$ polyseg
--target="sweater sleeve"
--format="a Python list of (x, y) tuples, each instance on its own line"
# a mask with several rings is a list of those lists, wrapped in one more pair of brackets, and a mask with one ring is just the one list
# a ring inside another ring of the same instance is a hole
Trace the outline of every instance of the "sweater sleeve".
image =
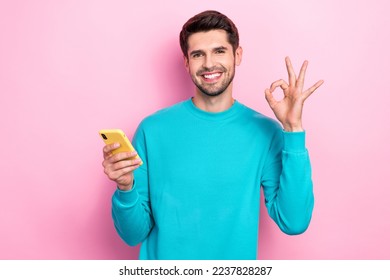
[(313, 186), (311, 176), (311, 166), (308, 152), (305, 146), (305, 132), (285, 132), (281, 130), (275, 134), (269, 150), (263, 172), (262, 183), (265, 199), (265, 203), (270, 216), (284, 233), (294, 235), (303, 233), (308, 227), (311, 219), (314, 203)]
[(112, 198), (112, 216), (116, 230), (122, 239), (130, 246), (134, 246), (145, 240), (149, 234), (154, 224), (150, 203), (148, 176), (147, 168), (148, 164), (144, 134), (141, 128), (138, 128), (133, 140), (134, 147), (143, 161), (143, 165), (134, 171), (134, 184), (132, 190), (126, 191), (116, 190)]

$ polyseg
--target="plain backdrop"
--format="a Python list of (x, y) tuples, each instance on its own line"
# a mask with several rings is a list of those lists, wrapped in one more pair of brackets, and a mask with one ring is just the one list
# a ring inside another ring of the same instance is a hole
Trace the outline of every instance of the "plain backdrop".
[(139, 248), (128, 247), (116, 234), (111, 218), (111, 197), (116, 186), (105, 177), (101, 164), (103, 143), (97, 132), (103, 128), (122, 128), (131, 139), (139, 121), (159, 109), (191, 97), (194, 91), (191, 81), (184, 68), (177, 37), (184, 22), (196, 13), (209, 9), (215, 9), (229, 16), (239, 28), (244, 61), (237, 69), (234, 85), (234, 97), (241, 102), (269, 116), (273, 116), (264, 98), (264, 89), (280, 78), (287, 79), (284, 57), (289, 55), (297, 72), (305, 59), (309, 60), (306, 81), (306, 88), (323, 78), (326, 82), (306, 101), (303, 116), (312, 163), (315, 197), (315, 207), (310, 228), (300, 236), (284, 235), (269, 218), (262, 202), (258, 251), (260, 259), (390, 259), (390, 253), (390, 179), (389, 158), (390, 128), (388, 118), (390, 110), (389, 71), (390, 59), (389, 2), (385, 0), (251, 1), (185, 1), (65, 0), (9, 1), (1, 0), (0, 5), (0, 173), (0, 259), (137, 259)]

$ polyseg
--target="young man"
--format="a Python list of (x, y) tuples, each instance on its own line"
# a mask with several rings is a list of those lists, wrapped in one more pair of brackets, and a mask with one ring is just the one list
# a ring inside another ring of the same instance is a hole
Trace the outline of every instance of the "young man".
[[(105, 146), (103, 166), (108, 177), (116, 183), (118, 187), (113, 196), (112, 211), (115, 226), (122, 239), (131, 246), (142, 242), (139, 259), (256, 259), (257, 251), (260, 193), (260, 186), (263, 187), (266, 205), (269, 214), (284, 233), (299, 234), (305, 231), (310, 221), (314, 202), (309, 157), (305, 145), (305, 133), (302, 127), (301, 117), (304, 100), (321, 85), (321, 80), (304, 92), (303, 85), (307, 62), (305, 61), (298, 76), (294, 73), (290, 60), (285, 58), (290, 82), (280, 80), (275, 82), (265, 92), (266, 98), (283, 128), (275, 121), (243, 105), (233, 98), (232, 91), (235, 68), (241, 63), (242, 49), (239, 45), (238, 32), (233, 22), (223, 14), (215, 11), (206, 11), (195, 16), (185, 23), (180, 34), (180, 42), (184, 57), (185, 66), (196, 87), (193, 98), (159, 111), (143, 120), (135, 134), (133, 143), (144, 164), (139, 167), (139, 160), (128, 160), (137, 153), (110, 154), (116, 145)], [(279, 101), (275, 100), (272, 94), (277, 87), (283, 88), (284, 98)]]

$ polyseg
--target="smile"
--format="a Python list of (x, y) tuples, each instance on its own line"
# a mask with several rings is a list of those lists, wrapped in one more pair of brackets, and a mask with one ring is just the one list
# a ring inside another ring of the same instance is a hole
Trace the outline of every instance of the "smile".
[(206, 74), (202, 75), (205, 79), (210, 80), (216, 79), (217, 78), (221, 76), (223, 74), (221, 73), (214, 73), (210, 74)]

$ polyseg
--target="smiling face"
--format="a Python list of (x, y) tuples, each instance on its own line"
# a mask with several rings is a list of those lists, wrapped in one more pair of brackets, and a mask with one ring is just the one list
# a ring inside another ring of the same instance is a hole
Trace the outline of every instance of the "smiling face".
[(185, 62), (186, 68), (196, 86), (199, 93), (209, 96), (217, 96), (223, 93), (228, 92), (231, 96), (232, 90), (232, 83), (235, 73), (235, 66), (241, 63), (242, 50), (239, 46), (235, 52), (233, 52), (233, 47), (228, 41), (227, 32), (224, 30), (215, 29), (210, 31), (193, 33), (188, 39), (188, 58), (185, 58)]

